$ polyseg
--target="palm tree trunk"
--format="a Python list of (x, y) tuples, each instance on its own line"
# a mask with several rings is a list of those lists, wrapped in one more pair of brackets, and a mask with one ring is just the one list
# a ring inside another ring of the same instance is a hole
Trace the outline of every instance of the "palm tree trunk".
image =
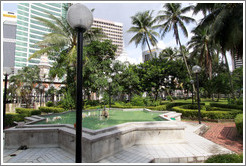
[(225, 51), (222, 51), (222, 55), (225, 59), (226, 65), (228, 72), (229, 77), (229, 81), (231, 88), (231, 92), (233, 100), (235, 98), (234, 89), (233, 82), (232, 81), (232, 77), (230, 73), (228, 61), (226, 57)]
[(148, 40), (146, 40), (148, 48), (149, 48), (150, 54), (152, 56), (153, 56), (151, 51), (150, 46)]
[[(183, 50), (179, 37), (178, 38), (179, 45), (180, 47), (181, 53), (183, 56), (184, 61), (188, 72), (188, 74), (190, 78), (191, 81), (192, 78), (191, 73), (188, 66), (186, 59), (186, 57), (184, 55)], [(197, 92), (196, 91), (196, 89), (194, 84), (192, 84), (194, 92)], [(197, 93), (193, 93), (195, 94)], [(197, 95), (195, 95), (195, 96), (196, 96)]]

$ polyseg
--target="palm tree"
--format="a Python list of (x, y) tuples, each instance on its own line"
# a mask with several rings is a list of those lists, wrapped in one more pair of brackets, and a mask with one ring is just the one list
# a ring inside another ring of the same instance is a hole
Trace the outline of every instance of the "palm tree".
[(210, 13), (205, 17), (202, 20), (199, 24), (199, 26), (211, 26), (212, 32), (211, 36), (215, 39), (215, 41), (221, 45), (222, 52), (229, 51), (233, 52), (233, 58), (237, 57), (242, 58), (243, 54), (243, 4), (241, 3), (222, 3), (218, 4), (214, 4), (214, 6), (210, 8)]
[[(68, 56), (67, 57), (67, 62), (71, 65), (75, 66), (76, 56), (75, 51), (76, 53), (77, 38), (77, 34), (75, 29), (71, 28), (66, 19), (66, 18), (62, 17), (58, 18), (53, 15), (49, 13), (47, 13), (49, 16), (50, 20), (39, 17), (35, 17), (35, 20), (36, 19), (48, 27), (48, 29), (52, 32), (45, 35), (43, 41), (37, 42), (36, 45), (38, 45), (41, 49), (37, 51), (29, 57), (29, 61), (32, 58), (38, 57), (46, 53), (51, 54), (53, 54), (59, 52), (66, 52)], [(94, 40), (98, 40), (105, 36), (102, 31), (102, 29), (94, 28), (89, 29), (91, 30), (87, 30), (84, 34), (84, 43), (88, 43)]]
[(188, 43), (189, 47), (189, 48), (193, 48), (193, 52), (191, 53), (191, 57), (198, 56), (199, 56), (199, 61), (201, 66), (205, 66), (205, 68), (210, 80), (212, 77), (212, 52), (213, 50), (212, 45), (213, 47), (211, 36), (209, 30), (209, 28), (203, 28), (199, 27), (192, 30), (192, 32), (194, 35)]
[(167, 47), (169, 48), (166, 48), (163, 50), (162, 51), (160, 54), (160, 58), (163, 59), (168, 58), (168, 62), (169, 61), (175, 60), (179, 58), (178, 53), (178, 51), (175, 47), (174, 49), (171, 47)]
[(131, 17), (132, 21), (132, 23), (134, 26), (130, 28), (127, 32), (136, 33), (132, 38), (129, 43), (135, 42), (136, 46), (136, 47), (140, 44), (142, 45), (142, 49), (144, 49), (146, 45), (147, 45), (151, 55), (152, 55), (152, 53), (150, 47), (150, 43), (152, 46), (156, 46), (157, 45), (157, 41), (156, 37), (159, 37), (159, 34), (155, 31), (153, 30), (153, 26), (155, 22), (152, 15), (153, 13), (153, 11), (146, 11), (142, 12), (139, 12), (133, 16)]
[(210, 8), (210, 12), (207, 16), (203, 18), (199, 24), (200, 27), (206, 27), (210, 26), (211, 30), (212, 30), (211, 37), (214, 38), (215, 42), (220, 45), (220, 50), (222, 55), (225, 59), (228, 72), (229, 76), (230, 79), (229, 79), (232, 91), (232, 95), (234, 98), (233, 84), (231, 80), (231, 76), (230, 74), (228, 62), (226, 56), (226, 51), (230, 51), (233, 59), (235, 60), (235, 57), (240, 58), (244, 57), (243, 56), (243, 4), (241, 3), (221, 3), (217, 4), (214, 4), (214, 6)]
[(179, 28), (180, 28), (185, 36), (188, 37), (188, 33), (186, 28), (184, 24), (185, 23), (195, 22), (196, 21), (192, 18), (184, 15), (186, 12), (190, 11), (193, 7), (194, 6), (189, 6), (182, 8), (180, 3), (167, 3), (163, 5), (164, 10), (159, 11), (159, 15), (156, 18), (160, 24), (155, 27), (160, 29), (162, 39), (168, 31), (169, 33), (172, 29), (173, 30), (177, 45), (178, 43), (180, 47), (180, 48), (188, 73), (191, 79), (191, 73), (187, 63), (186, 57), (184, 55), (182, 46), (179, 35)]

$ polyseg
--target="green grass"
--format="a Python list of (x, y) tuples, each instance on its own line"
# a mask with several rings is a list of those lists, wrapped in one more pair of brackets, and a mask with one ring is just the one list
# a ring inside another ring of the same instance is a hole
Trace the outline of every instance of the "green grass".
[[(199, 99), (202, 101), (199, 101), (206, 104), (204, 105), (208, 105), (212, 102), (220, 103), (221, 104), (228, 104), (228, 103), (227, 99), (220, 99), (219, 102), (216, 102), (217, 99), (216, 98), (214, 102), (213, 100), (211, 99), (203, 98)], [(176, 99), (178, 100), (174, 100), (173, 102), (177, 102), (188, 103), (192, 103), (192, 99), (186, 99), (188, 100), (180, 99)], [(193, 101), (195, 103), (197, 103), (194, 98)]]
[[(82, 125), (83, 127), (91, 129), (100, 129), (128, 122), (135, 122), (154, 121), (161, 121), (163, 120), (159, 117), (157, 116), (161, 114), (162, 113), (156, 113), (141, 111), (130, 111), (114, 110), (110, 110), (109, 113), (109, 118), (105, 118), (101, 116), (99, 116), (99, 111), (91, 112), (91, 116), (85, 117), (83, 118)], [(50, 121), (46, 123), (46, 121), (42, 121), (35, 124), (38, 124), (74, 124), (76, 121), (75, 117), (76, 112), (72, 112), (65, 114), (59, 116), (61, 116), (61, 120)], [(54, 117), (58, 115), (51, 115), (46, 117), (47, 119), (48, 117), (52, 120), (53, 116)], [(87, 111), (85, 114), (88, 115)]]

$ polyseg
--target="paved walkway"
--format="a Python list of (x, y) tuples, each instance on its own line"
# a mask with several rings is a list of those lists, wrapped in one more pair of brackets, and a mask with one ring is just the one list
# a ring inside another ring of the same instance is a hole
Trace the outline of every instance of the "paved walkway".
[[(174, 144), (150, 145), (135, 145), (129, 148), (123, 150), (109, 157), (105, 158), (98, 162), (103, 163), (147, 163), (151, 162), (174, 163), (200, 162), (202, 162), (210, 156), (216, 154), (229, 153), (233, 152), (209, 140), (194, 133), (201, 126), (197, 123), (177, 122), (186, 126), (185, 137), (186, 138), (184, 143)], [(11, 163), (70, 163), (74, 163), (74, 155), (70, 154), (63, 150), (59, 148), (33, 148), (25, 150), (15, 150), (17, 149), (4, 150), (4, 162)], [(15, 156), (11, 156), (11, 154), (15, 154)]]
[(227, 148), (237, 153), (242, 153), (243, 151), (243, 139), (239, 137), (237, 131), (235, 123), (233, 122), (220, 123), (204, 122), (206, 125), (210, 127), (210, 129), (202, 136), (210, 140)]
[(6, 162), (9, 163), (74, 163), (75, 161), (75, 156), (65, 151), (60, 148), (31, 148), (29, 149), (24, 150), (20, 150), (12, 149), (4, 150), (3, 157), (3, 162), (6, 163)]

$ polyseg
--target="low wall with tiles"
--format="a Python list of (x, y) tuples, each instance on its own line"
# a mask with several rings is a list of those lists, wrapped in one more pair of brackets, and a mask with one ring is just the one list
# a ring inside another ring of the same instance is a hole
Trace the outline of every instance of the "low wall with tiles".
[[(136, 144), (157, 144), (176, 143), (180, 143), (184, 142), (184, 131), (185, 127), (179, 126), (174, 122), (166, 121), (160, 122), (136, 122), (126, 123), (103, 129), (97, 130), (92, 130), (83, 128), (82, 139), (82, 155), (83, 161), (88, 162), (96, 162), (106, 157), (114, 154), (125, 148), (132, 146)], [(60, 147), (65, 150), (71, 153), (75, 154), (75, 131), (72, 125), (26, 125), (7, 129), (5, 131), (5, 148), (17, 148), (22, 145), (25, 145), (29, 147)]]

